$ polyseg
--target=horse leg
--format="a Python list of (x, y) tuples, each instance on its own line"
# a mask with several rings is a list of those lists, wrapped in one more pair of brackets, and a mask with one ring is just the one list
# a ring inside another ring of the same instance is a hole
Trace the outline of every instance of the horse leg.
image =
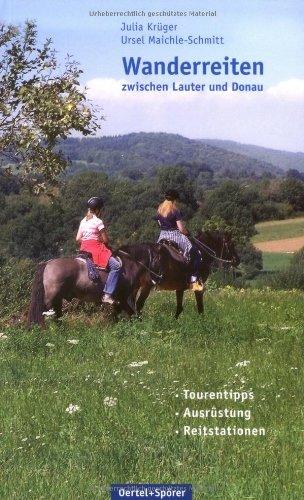
[(57, 297), (56, 298), (53, 302), (53, 308), (56, 314), (56, 318), (57, 320), (62, 317), (62, 298), (58, 297)]
[(175, 318), (177, 319), (183, 310), (183, 300), (184, 290), (176, 290), (176, 309)]
[(56, 319), (60, 318), (62, 315), (62, 299), (60, 287), (61, 286), (56, 283), (51, 283), (46, 285), (45, 294), (45, 302), (46, 310), (48, 310), (53, 309), (56, 315)]
[(117, 318), (119, 314), (123, 312), (126, 313), (129, 318), (135, 314), (136, 312), (136, 306), (134, 298), (131, 294), (129, 297), (125, 297), (122, 299), (120, 299), (118, 303), (114, 305), (114, 313)]
[(202, 291), (195, 291), (195, 295), (196, 301), (197, 306), (198, 314), (204, 314), (204, 310), (203, 295), (204, 292)]
[(139, 313), (141, 312), (148, 297), (151, 291), (152, 287), (152, 285), (147, 285), (141, 288), (140, 287), (139, 295), (136, 301), (136, 305), (137, 313)]

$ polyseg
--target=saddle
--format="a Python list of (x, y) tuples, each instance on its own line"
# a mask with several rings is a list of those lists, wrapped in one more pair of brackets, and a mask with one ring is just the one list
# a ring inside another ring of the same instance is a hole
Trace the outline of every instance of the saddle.
[(87, 266), (88, 274), (89, 279), (93, 282), (97, 284), (101, 284), (101, 280), (100, 271), (108, 272), (105, 268), (95, 265), (93, 261), (91, 252), (83, 251), (79, 251), (76, 256), (77, 259), (84, 260)]
[(177, 243), (174, 242), (169, 240), (163, 239), (158, 242), (167, 249), (172, 257), (179, 262), (183, 263), (186, 265), (190, 264), (189, 263), (189, 259), (185, 258)]

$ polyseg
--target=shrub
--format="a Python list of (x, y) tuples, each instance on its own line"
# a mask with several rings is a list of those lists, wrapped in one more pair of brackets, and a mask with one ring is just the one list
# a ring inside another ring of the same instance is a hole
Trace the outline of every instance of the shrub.
[(264, 284), (276, 289), (297, 289), (304, 290), (304, 247), (294, 255), (289, 266), (285, 269), (270, 276), (265, 280)]
[(24, 312), (29, 301), (32, 281), (35, 272), (36, 264), (29, 259), (22, 259), (10, 258), (0, 263), (0, 298), (2, 318), (8, 314)]
[(254, 247), (250, 242), (244, 246), (239, 248), (238, 249), (238, 253), (241, 261), (240, 268), (242, 270), (242, 274), (245, 279), (251, 279), (255, 277), (263, 267), (262, 252)]

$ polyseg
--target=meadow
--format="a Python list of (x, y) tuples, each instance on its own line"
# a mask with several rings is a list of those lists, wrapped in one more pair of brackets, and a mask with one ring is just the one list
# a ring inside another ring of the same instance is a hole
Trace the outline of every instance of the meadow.
[(292, 258), (292, 254), (288, 253), (280, 253), (264, 252), (263, 255), (263, 267), (264, 271), (278, 271), (288, 267)]
[(280, 220), (275, 220), (259, 223), (255, 225), (257, 233), (252, 239), (253, 243), (261, 242), (265, 242), (271, 240), (279, 240), (287, 238), (292, 238), (304, 236), (304, 217), (298, 217), (296, 218)]
[[(94, 498), (109, 499), (108, 487), (113, 482), (188, 482), (194, 485), (194, 499), (213, 498), (237, 499), (244, 498), (269, 499), (286, 499), (303, 498), (304, 491), (303, 422), (303, 346), (304, 294), (298, 291), (244, 290), (228, 287), (206, 292), (206, 317), (199, 317), (195, 311), (193, 296), (188, 292), (184, 312), (177, 321), (173, 319), (174, 294), (155, 293), (148, 303), (142, 319), (105, 324), (98, 314), (71, 313), (56, 324), (50, 320), (45, 332), (37, 328), (29, 332), (21, 326), (4, 328), (0, 338), (1, 374), (0, 419), (1, 458), (0, 477), (0, 498)], [(232, 426), (266, 428), (266, 436), (188, 437), (183, 435), (183, 425)], [(198, 391), (253, 391), (255, 400), (243, 403), (216, 401), (185, 401), (182, 396), (183, 388)], [(249, 421), (239, 418), (196, 419), (182, 416), (184, 408), (204, 409), (213, 407), (250, 409), (253, 415)]]

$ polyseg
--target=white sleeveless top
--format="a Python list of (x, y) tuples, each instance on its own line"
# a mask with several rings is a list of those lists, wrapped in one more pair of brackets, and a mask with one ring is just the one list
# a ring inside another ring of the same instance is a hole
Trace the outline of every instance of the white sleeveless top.
[(87, 220), (86, 217), (80, 222), (80, 224), (79, 228), (81, 232), (81, 238), (83, 241), (90, 240), (99, 240), (99, 231), (105, 228), (103, 221), (100, 219), (95, 215), (93, 215), (93, 217)]

